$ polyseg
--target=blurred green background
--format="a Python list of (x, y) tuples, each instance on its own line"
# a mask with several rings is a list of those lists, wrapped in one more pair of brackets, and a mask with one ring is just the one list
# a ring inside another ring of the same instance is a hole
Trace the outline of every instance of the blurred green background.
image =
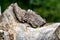
[(17, 2), (19, 6), (23, 9), (28, 10), (26, 9), (30, 9), (36, 12), (38, 12), (36, 13), (40, 15), (48, 22), (60, 22), (60, 0), (0, 0), (1, 4), (0, 2), (1, 6), (2, 10), (1, 8), (2, 13), (11, 3), (13, 3)]

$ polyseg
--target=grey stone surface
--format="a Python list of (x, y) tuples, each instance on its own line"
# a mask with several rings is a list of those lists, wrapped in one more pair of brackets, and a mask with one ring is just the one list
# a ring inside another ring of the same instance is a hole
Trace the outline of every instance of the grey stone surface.
[(45, 23), (46, 25), (46, 21), (39, 15), (37, 15), (37, 13), (29, 9), (28, 9), (26, 14), (25, 17), (27, 21), (27, 23), (29, 23), (34, 27), (39, 27), (44, 25)]
[(0, 31), (0, 40), (4, 40), (4, 36), (3, 38), (4, 34), (4, 33), (1, 29)]
[(31, 10), (28, 10), (26, 11), (22, 9), (15, 3), (13, 7), (16, 15), (19, 20), (19, 21), (28, 23), (29, 24), (33, 27), (38, 27), (39, 25), (39, 27), (45, 24), (46, 22), (42, 17), (35, 12)]
[[(60, 23), (53, 23), (55, 24), (51, 24), (51, 25), (39, 28), (36, 29), (28, 27), (27, 29), (25, 27), (25, 29), (19, 29), (23, 27), (19, 27), (18, 26), (15, 28), (14, 28), (16, 32), (16, 40), (59, 40), (59, 38), (60, 40), (59, 35), (58, 36), (55, 32), (58, 27), (60, 27)], [(22, 26), (24, 27), (26, 26)], [(26, 29), (26, 31), (24, 30)], [(59, 28), (58, 30), (60, 30)], [(52, 26), (53, 26), (53, 27), (52, 28)], [(17, 29), (18, 29), (18, 30), (17, 31)]]
[(10, 34), (6, 31), (0, 30), (0, 40), (10, 40), (9, 35)]
[[(22, 23), (18, 21), (18, 19), (16, 18), (15, 12), (13, 11), (13, 6), (14, 6), (14, 4), (12, 4), (4, 11), (3, 14), (2, 13), (0, 17), (2, 20), (0, 20), (1, 22), (0, 22), (0, 30), (2, 30), (2, 31), (0, 31), (0, 40), (3, 40), (4, 39), (4, 40), (60, 40), (60, 23), (54, 23), (47, 26), (46, 25), (38, 28), (33, 28), (28, 23)], [(35, 13), (33, 11), (30, 10), (27, 11), (27, 15), (26, 16), (29, 15), (28, 17), (31, 18), (29, 17), (31, 14), (30, 14), (30, 11), (33, 14), (32, 17)], [(31, 19), (28, 19), (31, 20), (31, 22), (33, 22), (34, 26), (38, 24), (34, 24), (34, 22)], [(15, 10), (18, 10), (19, 8)], [(35, 18), (34, 18), (34, 21), (35, 21)], [(26, 21), (29, 22), (29, 21)], [(23, 10), (21, 9), (21, 10)], [(25, 12), (24, 12), (25, 13)], [(28, 13), (29, 13), (29, 14)], [(35, 16), (34, 16), (35, 17)], [(39, 18), (40, 18), (40, 17)], [(33, 18), (32, 18), (33, 19)], [(38, 19), (38, 18), (37, 18)], [(39, 19), (40, 20), (40, 19)], [(42, 20), (42, 19), (41, 19)], [(37, 22), (37, 21), (36, 22)], [(2, 37), (1, 37), (2, 36)]]

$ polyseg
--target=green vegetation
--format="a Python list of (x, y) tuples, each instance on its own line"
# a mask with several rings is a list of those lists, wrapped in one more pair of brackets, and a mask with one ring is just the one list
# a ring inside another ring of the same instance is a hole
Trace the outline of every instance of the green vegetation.
[(1, 0), (1, 4), (2, 12), (12, 3), (13, 3), (17, 2), (19, 6), (23, 9), (27, 9), (25, 10), (30, 9), (34, 11), (35, 11), (45, 19), (46, 19), (47, 22), (60, 22), (60, 0)]

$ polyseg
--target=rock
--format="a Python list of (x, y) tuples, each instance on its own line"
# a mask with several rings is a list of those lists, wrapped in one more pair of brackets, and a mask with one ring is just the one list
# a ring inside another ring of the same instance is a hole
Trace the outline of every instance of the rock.
[[(18, 26), (13, 29), (16, 31), (16, 40), (59, 40), (59, 38), (60, 40), (59, 35), (58, 36), (55, 32), (58, 27), (60, 27), (60, 23), (55, 23), (44, 27), (38, 28), (37, 29), (29, 27), (27, 28), (25, 28), (25, 26), (20, 27)], [(58, 30), (60, 30), (59, 28)], [(22, 25), (22, 24), (21, 23), (21, 25)], [(18, 30), (17, 31), (17, 29), (18, 29)]]
[(25, 11), (25, 10), (22, 9), (15, 3), (13, 7), (14, 7), (14, 10), (17, 17), (20, 22), (24, 22), (29, 24), (33, 27), (38, 27), (39, 25), (39, 27), (45, 24), (46, 22), (41, 16), (37, 15), (34, 11), (30, 10)]
[(55, 33), (59, 39), (60, 40), (60, 26), (56, 29)]
[(9, 35), (10, 34), (6, 31), (0, 30), (0, 40), (10, 40)]
[(24, 22), (23, 18), (24, 18), (26, 11), (20, 8), (17, 4), (16, 2), (13, 6), (13, 10), (15, 14), (17, 19), (19, 20), (17, 21)]
[(4, 14), (2, 14), (4, 18), (3, 17), (4, 22), (6, 19), (6, 23), (9, 22), (10, 23), (14, 23), (16, 20), (15, 14), (14, 14), (12, 5), (14, 4), (12, 4), (2, 13)]
[(41, 16), (36, 14), (37, 13), (33, 11), (29, 9), (28, 11), (27, 9), (27, 12), (25, 16), (25, 17), (27, 21), (27, 23), (29, 23), (34, 27), (39, 27), (44, 25), (45, 23), (46, 25), (46, 22)]
[[(60, 23), (53, 23), (53, 24), (43, 27), (40, 29), (39, 28), (40, 32), (40, 36), (36, 39), (41, 40), (60, 40), (60, 38), (58, 38), (57, 34), (55, 32), (57, 29), (58, 28), (60, 27)], [(60, 30), (60, 29), (59, 28), (59, 30)]]
[(3, 30), (0, 30), (0, 40), (4, 40), (4, 36), (3, 38), (4, 33)]
[[(52, 23), (52, 24), (46, 25), (38, 28), (32, 28), (31, 25), (28, 24), (28, 23), (34, 24), (32, 26), (34, 26), (34, 27), (38, 24), (38, 26), (41, 26), (39, 25), (40, 21), (39, 21), (39, 24), (38, 21), (34, 20), (37, 19), (37, 20), (41, 20), (42, 22), (41, 23), (44, 22), (42, 21), (43, 19), (42, 18), (40, 19), (40, 16), (38, 17), (38, 15), (35, 14), (36, 13), (30, 10), (26, 11), (26, 13), (25, 12), (21, 11), (22, 9), (21, 10), (18, 8), (15, 9), (15, 11), (17, 11), (17, 12), (14, 12), (14, 5), (15, 5), (15, 7), (18, 7), (16, 4), (12, 4), (3, 12), (3, 14), (1, 14), (0, 18), (1, 20), (0, 20), (0, 40), (60, 40), (60, 23)], [(28, 21), (25, 23), (24, 22), (19, 22), (17, 18), (19, 17), (17, 16), (19, 14), (20, 15), (18, 12), (20, 10), (21, 13), (23, 12), (23, 14), (22, 15), (24, 14), (24, 16), (20, 16), (20, 21), (25, 21), (25, 18), (22, 17), (29, 17), (29, 18), (27, 18), (26, 20)], [(37, 24), (34, 23), (34, 21), (36, 21), (37, 22)], [(33, 18), (33, 14), (35, 18)], [(32, 18), (31, 19), (29, 19), (32, 16)], [(34, 21), (31, 20), (31, 19), (33, 19)], [(21, 20), (21, 18), (24, 20)], [(29, 20), (27, 20), (27, 19), (29, 19)], [(31, 22), (29, 20), (31, 20)], [(19, 10), (18, 9), (19, 9)], [(31, 13), (30, 12), (31, 12)], [(36, 16), (37, 16), (37, 17)], [(39, 18), (39, 19), (38, 19)], [(32, 23), (31, 22), (32, 22)]]

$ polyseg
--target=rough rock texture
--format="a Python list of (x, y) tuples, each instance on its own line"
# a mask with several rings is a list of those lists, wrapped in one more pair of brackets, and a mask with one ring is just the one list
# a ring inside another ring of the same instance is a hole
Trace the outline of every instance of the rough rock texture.
[(34, 11), (30, 10), (28, 10), (26, 11), (18, 7), (18, 5), (16, 3), (13, 5), (14, 11), (16, 15), (19, 20), (19, 21), (24, 22), (29, 24), (33, 27), (36, 27), (44, 25), (46, 22), (41, 16), (37, 15)]
[[(38, 26), (40, 26), (39, 24), (41, 23), (41, 24), (44, 24), (45, 21), (42, 21), (44, 19), (40, 18), (41, 17), (34, 13), (36, 13), (30, 10), (26, 11), (18, 7), (18, 5), (15, 4), (12, 4), (1, 14), (0, 19), (2, 19), (0, 20), (0, 40), (60, 40), (60, 23), (52, 23), (52, 24), (48, 25), (47, 26), (45, 25), (45, 26), (39, 28), (32, 28), (32, 26), (34, 27), (36, 27), (37, 24), (38, 24)], [(31, 19), (29, 19), (30, 18), (30, 16), (33, 16)], [(29, 17), (26, 20), (25, 17)], [(38, 21), (34, 20), (37, 19)], [(24, 21), (27, 20), (27, 22)], [(14, 9), (16, 7), (16, 9)], [(39, 17), (40, 19), (38, 19)], [(37, 17), (37, 18), (34, 18)], [(25, 13), (25, 12), (27, 12)], [(20, 13), (22, 13), (20, 14)], [(34, 19), (32, 20), (32, 19)], [(30, 21), (32, 21), (30, 22)], [(36, 24), (36, 23), (38, 23)], [(30, 25), (30, 24), (32, 24)], [(14, 11), (15, 10), (15, 11)], [(18, 18), (18, 19), (17, 19)], [(27, 20), (28, 19), (28, 20)], [(32, 23), (31, 23), (32, 22)], [(43, 23), (42, 22), (43, 22)], [(29, 24), (30, 23), (30, 24)], [(32, 26), (31, 25), (32, 25)]]
[(6, 31), (0, 30), (0, 40), (10, 40), (9, 33)]

